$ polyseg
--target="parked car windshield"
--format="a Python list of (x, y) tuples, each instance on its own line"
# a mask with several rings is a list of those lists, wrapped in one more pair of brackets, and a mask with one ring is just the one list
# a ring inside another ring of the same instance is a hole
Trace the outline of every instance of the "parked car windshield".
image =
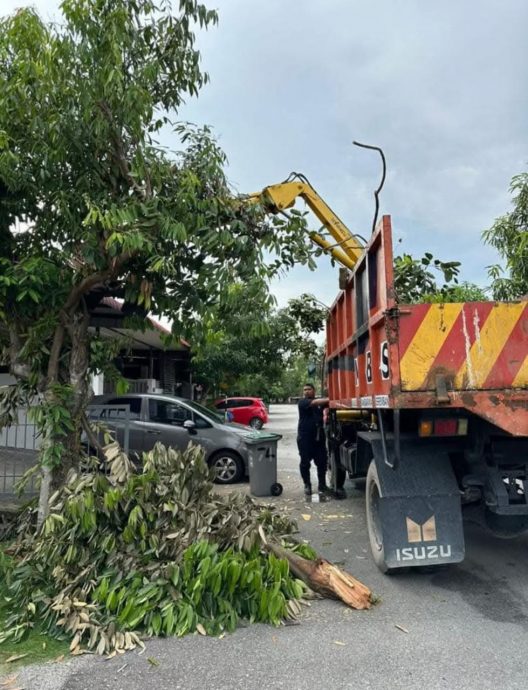
[(218, 422), (224, 423), (225, 422), (223, 414), (219, 414), (194, 401), (185, 401), (191, 408), (205, 417), (213, 421)]

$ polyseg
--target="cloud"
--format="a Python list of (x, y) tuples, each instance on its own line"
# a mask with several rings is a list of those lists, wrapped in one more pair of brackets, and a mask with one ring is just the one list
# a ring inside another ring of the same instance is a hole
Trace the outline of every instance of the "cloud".
[[(380, 168), (377, 155), (351, 146), (354, 139), (383, 146), (388, 162), (388, 176), (382, 195), (382, 211), (392, 215), (397, 249), (419, 255), (429, 249), (442, 260), (461, 260), (465, 279), (486, 283), (485, 266), (497, 259), (495, 252), (482, 244), (480, 233), (509, 208), (508, 185), (513, 175), (527, 168), (528, 94), (526, 83), (528, 3), (524, 0), (443, 0), (440, 4), (418, 0), (310, 0), (285, 2), (281, 0), (204, 0), (219, 9), (220, 26), (198, 34), (198, 45), (212, 82), (179, 113), (181, 118), (212, 125), (230, 161), (229, 176), (239, 191), (254, 191), (284, 179), (292, 169), (305, 173), (323, 197), (353, 231), (369, 235), (373, 210), (372, 191), (379, 182)], [(288, 279), (272, 284), (280, 302), (308, 290), (329, 304), (337, 291), (337, 270), (324, 258), (316, 275), (297, 267)], [(47, 17), (58, 4), (50, 0), (32, 2)], [(2, 0), (4, 13), (24, 3), (20, 0)]]
[[(370, 3), (346, 0), (296, 3), (219, 0), (220, 26), (203, 37), (203, 60), (213, 79), (200, 98), (184, 111), (191, 119), (212, 122), (231, 161), (230, 174), (240, 190), (253, 190), (284, 179), (292, 169), (302, 171), (352, 230), (368, 235), (373, 211), (372, 191), (377, 185), (381, 169), (375, 154), (352, 147), (353, 138), (383, 146), (387, 157), (389, 172), (382, 196), (382, 211), (392, 213), (396, 239), (402, 239), (401, 249), (418, 255), (429, 249), (443, 259), (462, 260), (464, 277), (483, 284), (486, 280), (485, 266), (497, 259), (494, 252), (482, 244), (480, 233), (509, 208), (508, 184), (513, 175), (526, 167), (528, 129), (525, 116), (528, 98), (523, 68), (527, 55), (524, 27), (528, 19), (528, 5), (522, 0), (429, 3), (386, 0)], [(297, 294), (301, 283), (315, 285), (308, 272), (298, 269), (278, 288), (281, 296)], [(334, 270), (325, 267), (317, 286), (336, 283)]]

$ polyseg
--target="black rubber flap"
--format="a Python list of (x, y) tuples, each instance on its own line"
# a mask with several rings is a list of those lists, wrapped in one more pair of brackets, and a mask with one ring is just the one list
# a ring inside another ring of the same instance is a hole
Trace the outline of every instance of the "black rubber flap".
[[(374, 439), (370, 441), (381, 485), (381, 492), (383, 496), (441, 495), (448, 494), (459, 495), (459, 490), (446, 448), (441, 444), (437, 445), (433, 443), (416, 439), (402, 441), (400, 447), (400, 459), (395, 470), (385, 464), (381, 440)], [(392, 440), (387, 438), (387, 451), (392, 453)]]
[[(419, 439), (407, 439), (402, 441), (400, 449), (400, 461), (395, 470), (385, 464), (381, 441), (376, 440), (372, 443), (381, 491), (379, 510), (386, 562), (389, 568), (461, 562), (464, 557), (465, 550), (460, 495), (459, 489), (445, 445), (425, 442)], [(389, 448), (392, 442), (388, 439)]]
[(465, 550), (460, 501), (459, 497), (451, 495), (422, 497), (414, 495), (409, 497), (396, 497), (380, 498), (379, 510), (386, 562), (390, 568), (461, 562), (464, 557)]

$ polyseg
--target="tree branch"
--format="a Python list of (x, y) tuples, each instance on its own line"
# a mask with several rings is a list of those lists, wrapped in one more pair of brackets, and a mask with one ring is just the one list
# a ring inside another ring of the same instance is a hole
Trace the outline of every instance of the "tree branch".
[(146, 184), (142, 186), (138, 184), (131, 174), (128, 160), (126, 154), (125, 145), (116, 125), (111, 109), (106, 101), (100, 101), (97, 105), (109, 123), (112, 129), (115, 149), (115, 158), (121, 173), (135, 193), (139, 195), (144, 201), (150, 196), (151, 190), (150, 180), (147, 179)]
[(61, 321), (56, 327), (54, 335), (48, 363), (47, 378), (49, 382), (57, 381), (59, 372), (59, 364), (64, 338), (64, 333), (65, 329), (62, 320), (62, 313), (59, 317)]
[(113, 264), (110, 268), (88, 276), (76, 286), (72, 290), (63, 307), (63, 311), (69, 313), (71, 309), (76, 307), (81, 297), (89, 292), (94, 287), (99, 284), (103, 283), (116, 276), (124, 265), (134, 256), (134, 252), (124, 252), (122, 255), (113, 260)]
[(105, 458), (103, 447), (99, 441), (90, 424), (87, 418), (85, 413), (83, 412), (81, 416), (81, 423), (84, 430), (88, 438), (90, 445), (94, 447), (98, 455), (97, 456), (100, 460)]
[(21, 340), (20, 335), (16, 329), (16, 327), (10, 327), (9, 330), (10, 344), (9, 348), (10, 368), (12, 374), (18, 379), (29, 380), (31, 373), (31, 368), (29, 364), (21, 362), (19, 358), (19, 354), (23, 347)]

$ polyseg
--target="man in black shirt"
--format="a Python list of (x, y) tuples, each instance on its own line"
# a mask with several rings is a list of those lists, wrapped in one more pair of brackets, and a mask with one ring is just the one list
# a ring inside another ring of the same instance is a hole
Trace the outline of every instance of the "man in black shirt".
[(312, 491), (310, 475), (311, 460), (313, 460), (317, 469), (319, 492), (326, 494), (331, 492), (326, 485), (327, 455), (324, 429), (323, 424), (323, 408), (329, 404), (329, 398), (315, 398), (315, 389), (312, 384), (308, 383), (303, 386), (303, 398), (298, 402), (299, 417), (297, 441), (300, 457), (300, 472), (304, 485), (304, 492), (306, 496), (311, 496)]

